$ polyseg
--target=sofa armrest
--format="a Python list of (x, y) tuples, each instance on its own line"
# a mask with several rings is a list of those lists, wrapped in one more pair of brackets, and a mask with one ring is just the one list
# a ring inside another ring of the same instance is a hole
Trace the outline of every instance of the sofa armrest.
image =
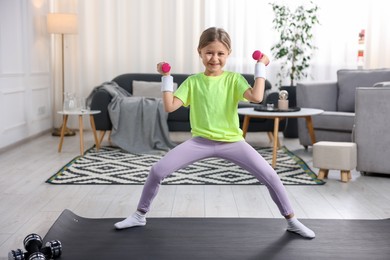
[(95, 92), (91, 101), (91, 110), (99, 110), (102, 112), (101, 113), (93, 115), (94, 117), (95, 124), (96, 130), (106, 131), (110, 131), (112, 127), (112, 124), (109, 115), (108, 110), (108, 106), (112, 99), (109, 93), (104, 90), (97, 90), (96, 93)]
[(377, 88), (367, 87), (362, 88), (358, 87), (355, 93), (356, 98), (355, 107), (355, 117), (354, 140), (357, 144), (358, 150), (357, 170), (365, 172), (387, 173), (390, 174), (390, 163), (388, 150), (390, 146), (390, 134), (389, 136), (390, 123), (387, 111), (390, 111), (390, 87), (381, 87)]
[(390, 81), (386, 81), (384, 82), (379, 82), (373, 85), (375, 86), (372, 87), (390, 87)]
[(329, 83), (324, 82), (325, 83), (298, 83), (297, 86), (296, 97), (297, 95), (297, 106), (300, 107), (311, 108), (315, 108), (322, 109), (326, 111), (337, 111), (337, 97), (338, 93), (337, 88), (337, 82), (327, 82)]

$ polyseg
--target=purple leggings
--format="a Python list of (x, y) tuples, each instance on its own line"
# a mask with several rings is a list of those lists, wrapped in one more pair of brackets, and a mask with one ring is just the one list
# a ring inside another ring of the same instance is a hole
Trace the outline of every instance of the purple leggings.
[(285, 189), (277, 174), (265, 159), (251, 146), (246, 141), (232, 142), (219, 142), (206, 139), (199, 137), (194, 137), (177, 146), (166, 154), (162, 159), (152, 166), (151, 170), (145, 183), (137, 209), (143, 212), (148, 212), (151, 204), (158, 192), (161, 183), (164, 178), (176, 171), (200, 160), (211, 157), (219, 157), (230, 161), (238, 165), (249, 172), (267, 187), (274, 202), (275, 202), (283, 216), (291, 215), (293, 211)]

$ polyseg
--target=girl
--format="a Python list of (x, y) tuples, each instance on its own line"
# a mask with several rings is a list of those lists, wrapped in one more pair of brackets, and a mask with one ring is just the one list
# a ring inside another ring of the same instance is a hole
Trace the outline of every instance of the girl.
[(267, 187), (273, 200), (279, 208), (280, 212), (287, 220), (287, 230), (297, 233), (306, 238), (315, 238), (315, 233), (300, 222), (294, 216), (293, 210), (284, 187), (277, 174), (265, 159), (252, 147), (244, 140), (242, 131), (239, 127), (239, 121), (237, 112), (238, 102), (245, 99), (252, 102), (261, 102), (263, 98), (266, 74), (265, 64), (269, 62), (268, 57), (264, 55), (255, 65), (255, 82), (252, 89), (241, 74), (223, 70), (231, 51), (231, 41), (229, 35), (223, 29), (212, 27), (203, 32), (199, 41), (198, 52), (205, 68), (204, 72), (189, 76), (173, 95), (173, 78), (169, 73), (163, 73), (162, 68), (163, 63), (157, 64), (157, 71), (163, 75), (161, 89), (163, 93), (164, 108), (168, 112), (172, 112), (183, 106), (191, 106), (190, 112), (191, 132), (193, 137), (168, 152), (160, 161), (153, 165), (144, 186), (136, 212), (122, 221), (115, 224), (116, 229), (122, 229), (137, 226), (144, 226), (146, 222), (146, 215), (163, 179), (175, 171), (195, 162), (210, 157), (218, 157), (229, 160), (245, 169), (253, 175)]

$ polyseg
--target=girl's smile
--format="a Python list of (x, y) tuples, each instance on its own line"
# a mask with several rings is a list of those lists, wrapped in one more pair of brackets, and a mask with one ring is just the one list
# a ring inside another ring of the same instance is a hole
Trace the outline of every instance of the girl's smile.
[(218, 76), (222, 74), (223, 72), (222, 68), (226, 65), (226, 61), (230, 53), (230, 51), (222, 42), (218, 41), (214, 41), (203, 48), (199, 50), (199, 54), (205, 67), (205, 72), (204, 72), (206, 76)]

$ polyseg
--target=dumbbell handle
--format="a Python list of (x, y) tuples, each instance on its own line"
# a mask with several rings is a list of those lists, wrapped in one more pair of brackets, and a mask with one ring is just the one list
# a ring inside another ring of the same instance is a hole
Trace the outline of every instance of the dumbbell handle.
[(169, 63), (164, 63), (161, 68), (162, 72), (164, 73), (168, 73), (170, 71), (171, 67)]

